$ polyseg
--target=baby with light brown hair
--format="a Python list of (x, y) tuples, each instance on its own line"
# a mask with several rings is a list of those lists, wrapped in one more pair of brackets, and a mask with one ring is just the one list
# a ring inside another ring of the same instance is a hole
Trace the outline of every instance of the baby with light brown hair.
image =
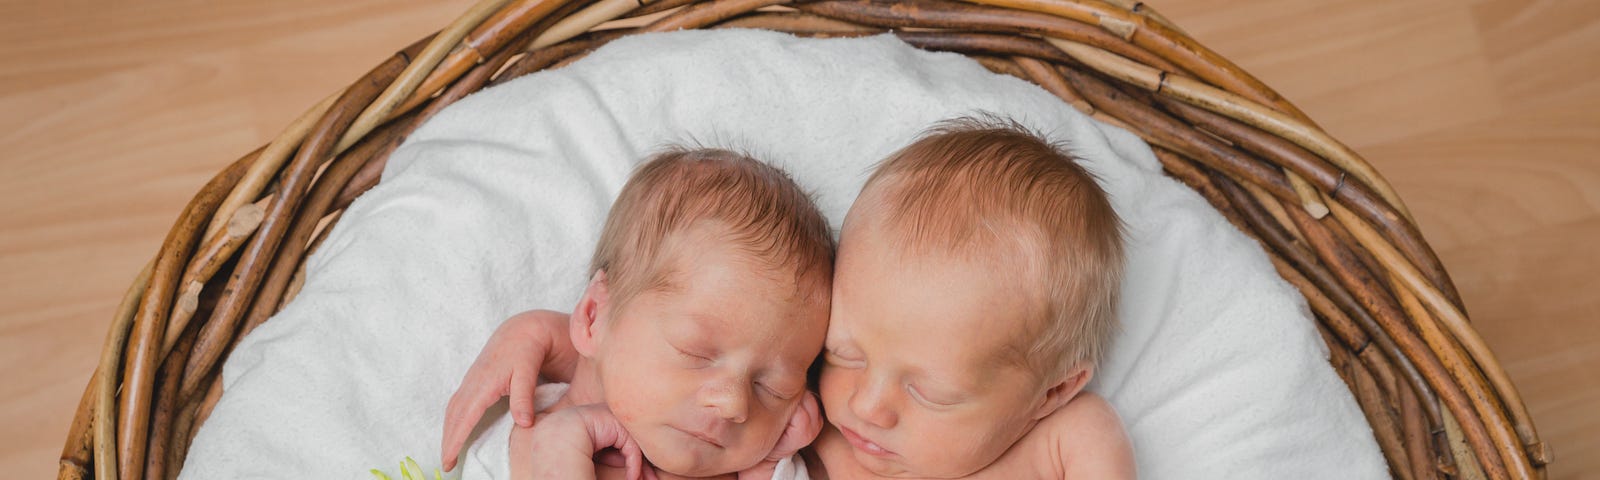
[(1105, 400), (1084, 390), (1117, 327), (1114, 312), (1122, 271), (1121, 223), (1095, 179), (1059, 147), (1011, 121), (982, 117), (946, 121), (883, 162), (867, 182), (844, 222), (835, 270), (833, 301), (819, 388), (828, 425), (809, 452), (813, 478), (1134, 478), (1131, 445), (1115, 412)]
[[(608, 216), (591, 263), (589, 284), (571, 314), (546, 311), (526, 312), (507, 320), (491, 337), (448, 405), (442, 445), (443, 465), (451, 470), (462, 444), (487, 407), (508, 394), (516, 424), (510, 440), (513, 477), (590, 478), (621, 475), (614, 463), (596, 464), (590, 458), (597, 451), (614, 447), (626, 457), (629, 478), (658, 472), (638, 468), (645, 459), (663, 474), (701, 477), (734, 473), (770, 478), (773, 467), (812, 441), (822, 424), (815, 398), (807, 389), (806, 371), (820, 351), (827, 324), (834, 246), (826, 221), (805, 193), (783, 171), (732, 151), (709, 149), (673, 149), (644, 162), (623, 187)], [(534, 427), (534, 388), (540, 375), (571, 385)]]

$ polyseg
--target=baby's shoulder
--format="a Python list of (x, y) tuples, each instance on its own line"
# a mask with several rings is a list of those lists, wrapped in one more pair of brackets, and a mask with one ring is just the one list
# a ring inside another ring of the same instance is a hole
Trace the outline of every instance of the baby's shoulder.
[(1096, 432), (1113, 431), (1120, 434), (1123, 429), (1121, 420), (1114, 408), (1106, 399), (1092, 392), (1084, 391), (1075, 396), (1064, 405), (1049, 415), (1036, 426), (1036, 430), (1041, 429), (1048, 431), (1075, 436), (1086, 435), (1093, 436)]
[(514, 315), (506, 319), (498, 329), (497, 333), (503, 332), (514, 335), (549, 334), (564, 337), (570, 317), (568, 313), (548, 310), (529, 310)]
[(567, 321), (569, 317), (568, 313), (550, 310), (536, 309), (522, 312), (514, 315), (506, 321), (516, 320), (521, 321)]
[(1051, 456), (1051, 464), (1059, 466), (1062, 478), (1135, 478), (1131, 442), (1114, 407), (1102, 397), (1091, 392), (1083, 392), (1041, 421), (1028, 436), (1029, 441)]

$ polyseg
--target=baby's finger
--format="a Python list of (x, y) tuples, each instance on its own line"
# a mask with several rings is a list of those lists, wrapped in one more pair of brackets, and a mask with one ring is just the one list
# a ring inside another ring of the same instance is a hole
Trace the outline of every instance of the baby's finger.
[(452, 471), (456, 464), (463, 439), (461, 438), (460, 429), (447, 419), (447, 421), (441, 443), (441, 465), (445, 471)]
[[(593, 452), (601, 453), (613, 448), (622, 455), (626, 477), (633, 480), (645, 478), (643, 471), (649, 468), (643, 456), (641, 449), (610, 411), (601, 403), (576, 407), (562, 412), (575, 412), (587, 431)], [(610, 464), (614, 459), (607, 459), (604, 454), (596, 458), (603, 463)]]
[(510, 395), (510, 410), (517, 425), (523, 427), (533, 427), (535, 413), (534, 394), (537, 378), (537, 369), (533, 370), (531, 375), (525, 369), (514, 369), (508, 386)]
[(627, 476), (631, 480), (640, 480), (644, 477), (641, 472), (645, 470), (644, 465), (644, 460), (641, 452), (637, 445), (630, 439), (624, 438), (618, 447), (619, 451), (621, 451), (625, 460)]
[(447, 407), (447, 411), (441, 449), (443, 457), (441, 464), (448, 470), (453, 469), (457, 456), (472, 428), (477, 424), (488, 407), (498, 400), (505, 393), (502, 389), (491, 384), (479, 382), (473, 385), (464, 385), (456, 393)]
[(455, 444), (461, 440), (455, 440), (456, 432), (456, 425), (459, 421), (461, 405), (464, 401), (462, 391), (458, 390), (452, 396), (447, 405), (441, 441), (441, 465), (445, 471), (453, 470), (459, 448)]
[(464, 406), (470, 403), (469, 391), (463, 390), (456, 393), (448, 404), (441, 442), (441, 451), (442, 459), (441, 464), (446, 471), (450, 471), (454, 468), (461, 445), (464, 441), (465, 429), (461, 426), (467, 422), (462, 418), (466, 415)]

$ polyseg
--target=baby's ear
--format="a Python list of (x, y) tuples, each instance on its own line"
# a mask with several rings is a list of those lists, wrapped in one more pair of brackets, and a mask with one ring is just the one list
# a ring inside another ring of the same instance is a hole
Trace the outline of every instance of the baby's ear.
[(610, 310), (608, 281), (604, 270), (597, 270), (569, 319), (569, 334), (572, 344), (579, 354), (586, 357), (593, 357), (603, 336), (604, 317)]
[(1094, 369), (1093, 365), (1086, 363), (1081, 363), (1067, 370), (1058, 383), (1048, 387), (1038, 409), (1033, 416), (1035, 420), (1047, 417), (1076, 397), (1093, 377)]
[(808, 390), (804, 393), (800, 404), (791, 417), (782, 434), (766, 460), (773, 461), (778, 461), (792, 456), (813, 442), (822, 429), (823, 421), (818, 401), (814, 393)]

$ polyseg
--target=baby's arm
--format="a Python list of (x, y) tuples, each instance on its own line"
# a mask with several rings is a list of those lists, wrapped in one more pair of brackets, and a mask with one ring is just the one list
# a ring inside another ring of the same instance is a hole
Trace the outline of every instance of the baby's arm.
[(490, 338), (450, 400), (447, 408), (441, 446), (442, 464), (446, 470), (453, 470), (462, 445), (487, 408), (504, 396), (511, 396), (510, 409), (517, 424), (524, 427), (532, 426), (534, 418), (534, 392), (539, 375), (553, 381), (570, 381), (577, 362), (578, 354), (570, 343), (568, 315), (557, 312), (535, 310), (522, 313), (507, 319)]
[(1131, 443), (1114, 408), (1102, 398), (1090, 392), (1083, 392), (1045, 420), (1039, 427), (1048, 428), (1057, 450), (1053, 453), (1065, 479), (1132, 479), (1137, 478)]

